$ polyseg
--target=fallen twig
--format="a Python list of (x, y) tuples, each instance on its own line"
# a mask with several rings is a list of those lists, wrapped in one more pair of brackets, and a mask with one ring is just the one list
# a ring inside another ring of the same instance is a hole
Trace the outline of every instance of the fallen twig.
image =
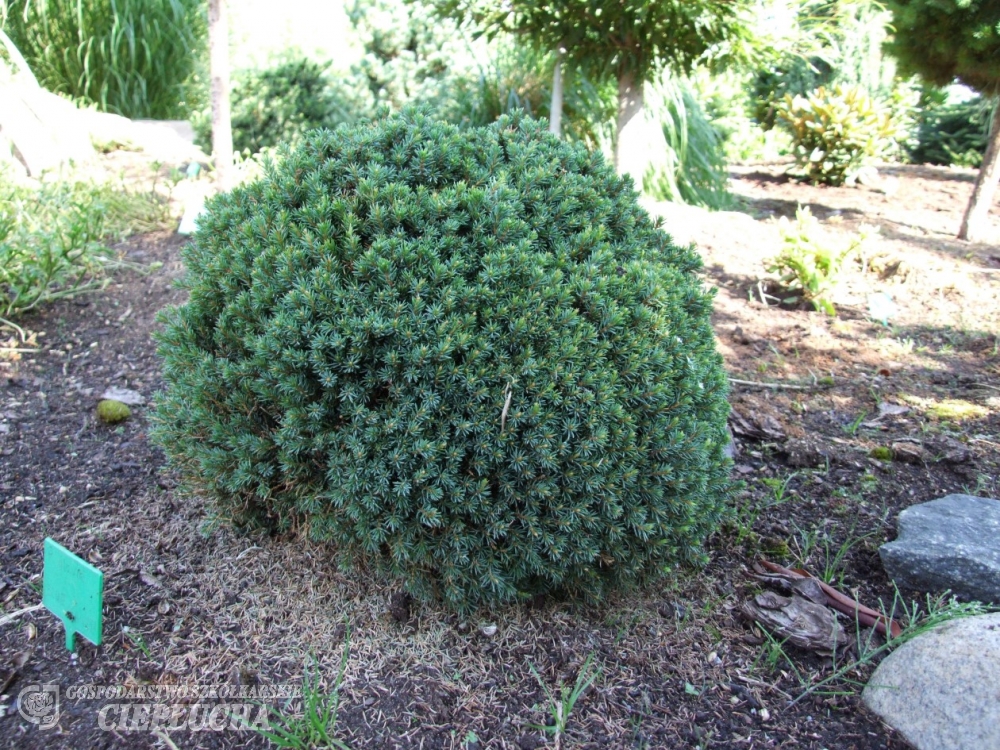
[(153, 730), (153, 734), (165, 744), (171, 750), (179, 750), (178, 746), (174, 743), (165, 730), (161, 728), (157, 728)]
[(792, 696), (788, 693), (782, 690), (776, 686), (765, 682), (750, 678), (740, 674), (736, 674), (737, 678), (740, 681), (750, 685), (774, 691), (789, 700), (792, 700)]
[(750, 387), (766, 388), (778, 390), (778, 389), (801, 390), (816, 390), (831, 387), (831, 386), (822, 384), (808, 385), (802, 385), (786, 383), (770, 383), (744, 380), (729, 378), (729, 382), (735, 385), (740, 385)]
[(505, 393), (505, 401), (501, 415), (501, 433), (505, 428), (505, 424), (512, 399), (512, 390), (510, 384), (508, 384)]
[(883, 635), (891, 634), (893, 638), (898, 637), (902, 631), (901, 626), (894, 620), (881, 613), (867, 607), (838, 591), (824, 582), (816, 578), (803, 569), (789, 569), (762, 559), (761, 565), (772, 572), (790, 578), (810, 578), (815, 579), (826, 596), (828, 606), (855, 618), (862, 624), (874, 628)]
[(972, 386), (982, 388), (988, 389), (1000, 392), (1000, 387), (998, 387), (983, 383), (977, 383), (972, 383)]
[(44, 604), (39, 604), (31, 606), (16, 611), (2, 617), (0, 617), (0, 626), (5, 625), (15, 620), (23, 615), (36, 611), (43, 608)]

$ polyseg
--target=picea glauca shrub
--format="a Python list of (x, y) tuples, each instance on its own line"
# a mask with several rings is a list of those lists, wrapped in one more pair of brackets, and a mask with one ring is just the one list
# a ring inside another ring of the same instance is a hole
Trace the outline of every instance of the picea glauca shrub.
[(214, 495), (224, 514), (240, 524), (304, 532), (405, 581), (410, 591), (462, 610), (555, 590), (590, 595), (653, 578), (675, 563), (702, 559), (701, 544), (725, 512), (728, 493), (726, 380), (709, 324), (711, 298), (694, 274), (701, 264), (693, 249), (675, 246), (639, 206), (630, 182), (618, 179), (601, 157), (551, 137), (540, 123), (517, 113), (486, 127), (461, 130), (412, 110), (351, 129), (315, 132), (255, 182), (214, 199), (185, 255), (189, 302), (165, 312), (159, 340), (167, 388), (158, 401), (155, 436), (192, 486)]

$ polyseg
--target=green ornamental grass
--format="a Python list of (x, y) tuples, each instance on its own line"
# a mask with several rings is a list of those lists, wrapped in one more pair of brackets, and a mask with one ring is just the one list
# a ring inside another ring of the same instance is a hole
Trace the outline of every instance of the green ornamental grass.
[(133, 118), (186, 118), (194, 108), (200, 91), (194, 80), (207, 38), (207, 15), (204, 0), (7, 0), (4, 30), (23, 55), (39, 83), (44, 87), (105, 111)]
[(695, 277), (701, 261), (691, 248), (676, 246), (639, 206), (630, 181), (619, 179), (599, 154), (560, 141), (520, 112), (486, 127), (463, 129), (435, 121), (424, 111), (409, 110), (362, 126), (315, 132), (267, 168), (262, 179), (211, 200), (193, 243), (185, 247), (187, 304), (166, 310), (159, 339), (167, 388), (157, 401), (155, 437), (192, 488), (214, 498), (221, 513), (241, 525), (296, 532), (335, 543), (346, 562), (361, 557), (383, 572), (403, 579), (409, 591), (461, 611), (555, 590), (592, 596), (655, 578), (677, 563), (703, 561), (702, 543), (727, 511), (727, 382), (709, 323), (712, 297)]

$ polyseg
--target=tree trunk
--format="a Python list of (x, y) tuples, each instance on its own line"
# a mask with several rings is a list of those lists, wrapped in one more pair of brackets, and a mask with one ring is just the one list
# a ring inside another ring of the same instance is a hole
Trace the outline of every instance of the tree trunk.
[(549, 131), (559, 137), (561, 136), (561, 124), (563, 104), (562, 59), (562, 55), (561, 51), (557, 51), (556, 60), (553, 75), (552, 91), (550, 109), (550, 120)]
[(989, 213), (1000, 176), (1000, 106), (996, 106), (992, 117), (989, 138), (981, 169), (980, 170), (958, 234), (958, 239), (972, 241), (982, 240), (986, 227)]
[(620, 176), (631, 175), (637, 190), (641, 190), (648, 157), (645, 153), (643, 131), (644, 120), (643, 113), (644, 100), (643, 81), (635, 81), (635, 76), (630, 72), (624, 72), (619, 75), (618, 98), (618, 109), (614, 160), (616, 171)]
[(225, 0), (209, 0), (208, 7), (212, 124), (212, 145), (213, 157), (218, 183), (222, 189), (230, 189), (232, 180), (233, 146), (230, 105), (229, 44), (228, 21)]

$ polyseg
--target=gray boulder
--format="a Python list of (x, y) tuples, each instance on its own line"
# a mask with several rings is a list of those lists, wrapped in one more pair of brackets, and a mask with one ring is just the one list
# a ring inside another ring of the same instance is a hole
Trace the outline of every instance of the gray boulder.
[(884, 659), (870, 679), (862, 694), (865, 704), (905, 737), (917, 750), (983, 750), (1000, 747), (1000, 613), (952, 620), (907, 642)]
[(898, 539), (880, 546), (880, 557), (887, 572), (900, 588), (931, 592), (950, 589), (957, 598), (1000, 604), (1000, 500), (957, 494), (907, 508), (898, 517)]

